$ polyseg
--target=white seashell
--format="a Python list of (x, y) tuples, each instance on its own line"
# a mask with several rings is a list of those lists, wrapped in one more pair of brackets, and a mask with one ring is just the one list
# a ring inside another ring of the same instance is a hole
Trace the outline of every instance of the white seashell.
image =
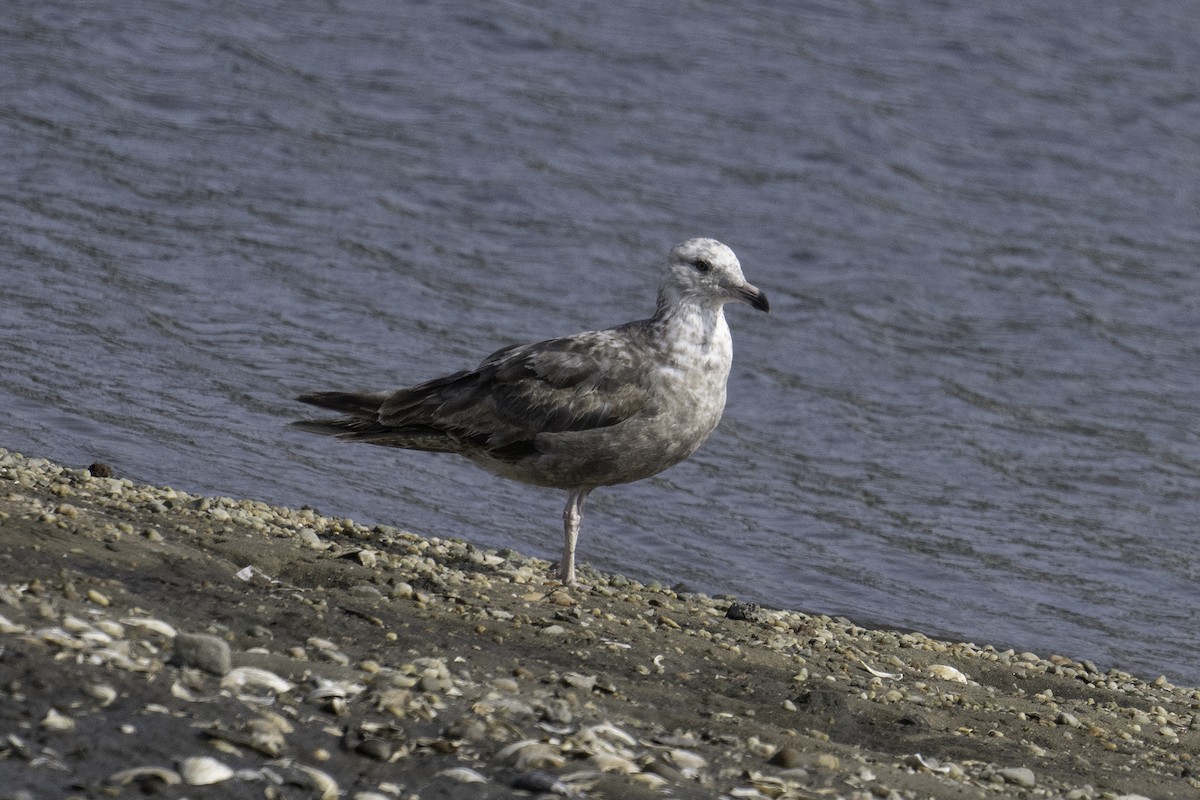
[(47, 713), (40, 723), (40, 727), (46, 730), (55, 731), (69, 731), (75, 728), (75, 721), (51, 708)]
[(99, 702), (101, 707), (105, 707), (111, 704), (116, 698), (118, 694), (116, 689), (112, 685), (101, 683), (95, 683), (84, 686), (87, 693)]
[(928, 673), (937, 678), (944, 680), (962, 683), (968, 683), (968, 679), (964, 673), (952, 666), (939, 664), (928, 666)]
[(194, 786), (209, 785), (218, 783), (234, 777), (235, 773), (233, 769), (211, 757), (204, 756), (202, 757), (190, 757), (182, 761), (179, 766), (179, 772), (184, 783)]
[(105, 781), (111, 785), (127, 785), (133, 782), (151, 779), (157, 780), (166, 785), (177, 785), (181, 783), (181, 776), (173, 770), (156, 767), (135, 767), (122, 770), (109, 776)]
[(89, 623), (77, 617), (67, 614), (62, 621), (62, 626), (64, 630), (74, 634), (79, 634), (84, 632), (93, 630), (93, 626)]
[(489, 780), (478, 772), (474, 770), (464, 767), (457, 767), (444, 770), (437, 775), (440, 777), (446, 777), (462, 783), (485, 783)]
[(94, 647), (98, 647), (112, 643), (115, 640), (110, 635), (98, 629), (92, 628), (78, 634), (81, 641), (90, 646)]
[(171, 694), (174, 698), (190, 702), (197, 702), (200, 698), (190, 689), (184, 686), (180, 681), (175, 681), (172, 685), (170, 690)]
[(673, 749), (667, 752), (667, 757), (671, 764), (682, 771), (697, 771), (707, 766), (707, 761), (702, 757), (691, 751), (680, 749)]
[(350, 681), (333, 681), (325, 679), (318, 679), (316, 687), (307, 695), (307, 699), (311, 702), (334, 699), (345, 699), (362, 693), (366, 689), (364, 685)]
[(635, 747), (638, 741), (632, 736), (611, 723), (606, 722), (597, 725), (591, 726), (580, 732), (585, 733), (606, 738), (629, 747)]
[(2, 615), (0, 615), (0, 634), (22, 634), (28, 632), (28, 628), (25, 626), (13, 623)]
[(518, 741), (507, 746), (497, 753), (497, 760), (521, 770), (536, 769), (553, 769), (560, 768), (565, 764), (565, 760), (557, 748), (532, 739)]
[(915, 753), (913, 757), (919, 767), (932, 772), (943, 773), (951, 773), (952, 767), (940, 764), (936, 759), (923, 757), (920, 753)]
[(631, 760), (618, 755), (605, 753), (595, 753), (588, 758), (588, 764), (602, 772), (613, 772), (626, 775), (630, 775), (640, 772), (640, 768)]
[(264, 669), (252, 667), (238, 667), (231, 670), (222, 678), (221, 687), (229, 690), (252, 689), (266, 689), (279, 695), (291, 691), (295, 685), (274, 673)]
[(120, 620), (124, 626), (139, 628), (151, 632), (159, 634), (165, 637), (173, 639), (177, 634), (177, 630), (171, 625), (164, 621), (152, 618), (140, 617), (131, 617)]
[(654, 773), (646, 772), (635, 774), (631, 779), (635, 782), (640, 783), (648, 787), (653, 790), (659, 789), (669, 783), (667, 779)]
[(308, 779), (310, 788), (316, 790), (319, 800), (337, 800), (340, 792), (338, 785), (334, 779), (326, 773), (311, 767), (295, 764), (292, 768), (303, 773)]
[(56, 645), (60, 647), (74, 649), (80, 649), (80, 643), (71, 634), (59, 627), (54, 627), (50, 628), (43, 628), (36, 631), (34, 635), (45, 643)]
[(124, 626), (113, 620), (101, 620), (96, 623), (96, 627), (114, 639), (119, 639), (124, 638), (125, 633)]

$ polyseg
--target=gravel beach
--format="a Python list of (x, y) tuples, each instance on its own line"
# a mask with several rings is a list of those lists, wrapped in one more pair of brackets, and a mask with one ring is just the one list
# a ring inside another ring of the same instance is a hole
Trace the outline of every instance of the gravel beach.
[(357, 800), (536, 797), (625, 798), (1194, 798), (1200, 795), (1200, 691), (1073, 660), (861, 627), (846, 619), (759, 607), (580, 569), (585, 588), (562, 590), (548, 562), (502, 551), (250, 501), (190, 495), (0, 450), (0, 798), (350, 798)]

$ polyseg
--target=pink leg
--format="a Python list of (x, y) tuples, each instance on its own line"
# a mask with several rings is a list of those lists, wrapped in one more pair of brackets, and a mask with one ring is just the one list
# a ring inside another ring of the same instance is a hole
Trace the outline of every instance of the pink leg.
[(570, 491), (563, 514), (564, 524), (564, 548), (558, 571), (558, 578), (566, 586), (572, 586), (576, 585), (574, 562), (575, 549), (582, 517), (582, 505), (592, 488), (584, 488)]

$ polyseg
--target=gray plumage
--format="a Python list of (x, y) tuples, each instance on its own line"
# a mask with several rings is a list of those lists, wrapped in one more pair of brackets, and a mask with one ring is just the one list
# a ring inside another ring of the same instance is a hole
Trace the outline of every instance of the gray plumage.
[(653, 317), (613, 328), (500, 349), (476, 367), (397, 391), (373, 393), (327, 392), (302, 395), (298, 400), (343, 414), (338, 418), (293, 422), (297, 428), (350, 441), (400, 448), (461, 454), (493, 474), (525, 483), (569, 490), (564, 519), (565, 545), (557, 576), (566, 585), (575, 584), (574, 553), (584, 498), (595, 488), (648, 478), (691, 455), (715, 429), (723, 410), (733, 347), (722, 309), (725, 303), (739, 300), (765, 312), (770, 310), (766, 295), (745, 281), (735, 253), (718, 241), (702, 238), (689, 240), (671, 249)]

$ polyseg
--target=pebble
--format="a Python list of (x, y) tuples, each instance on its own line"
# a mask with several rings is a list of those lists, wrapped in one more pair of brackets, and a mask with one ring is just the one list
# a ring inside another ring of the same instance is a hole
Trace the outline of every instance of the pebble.
[(547, 793), (552, 794), (567, 795), (571, 793), (569, 787), (554, 775), (540, 770), (521, 772), (514, 776), (510, 784), (512, 788), (521, 791), (543, 794)]
[(42, 729), (50, 731), (63, 732), (74, 730), (75, 726), (75, 721), (68, 717), (51, 708), (39, 724)]
[(781, 747), (771, 758), (769, 763), (787, 769), (793, 769), (804, 766), (805, 761), (803, 753), (797, 749), (792, 747)]
[(1024, 767), (1012, 767), (998, 770), (996, 774), (1006, 782), (1025, 788), (1032, 788), (1036, 786), (1036, 779), (1035, 774), (1031, 769)]
[(228, 643), (222, 638), (207, 634), (178, 633), (174, 640), (174, 659), (179, 665), (199, 669), (218, 676), (222, 676), (229, 672), (232, 666), (232, 654)]

